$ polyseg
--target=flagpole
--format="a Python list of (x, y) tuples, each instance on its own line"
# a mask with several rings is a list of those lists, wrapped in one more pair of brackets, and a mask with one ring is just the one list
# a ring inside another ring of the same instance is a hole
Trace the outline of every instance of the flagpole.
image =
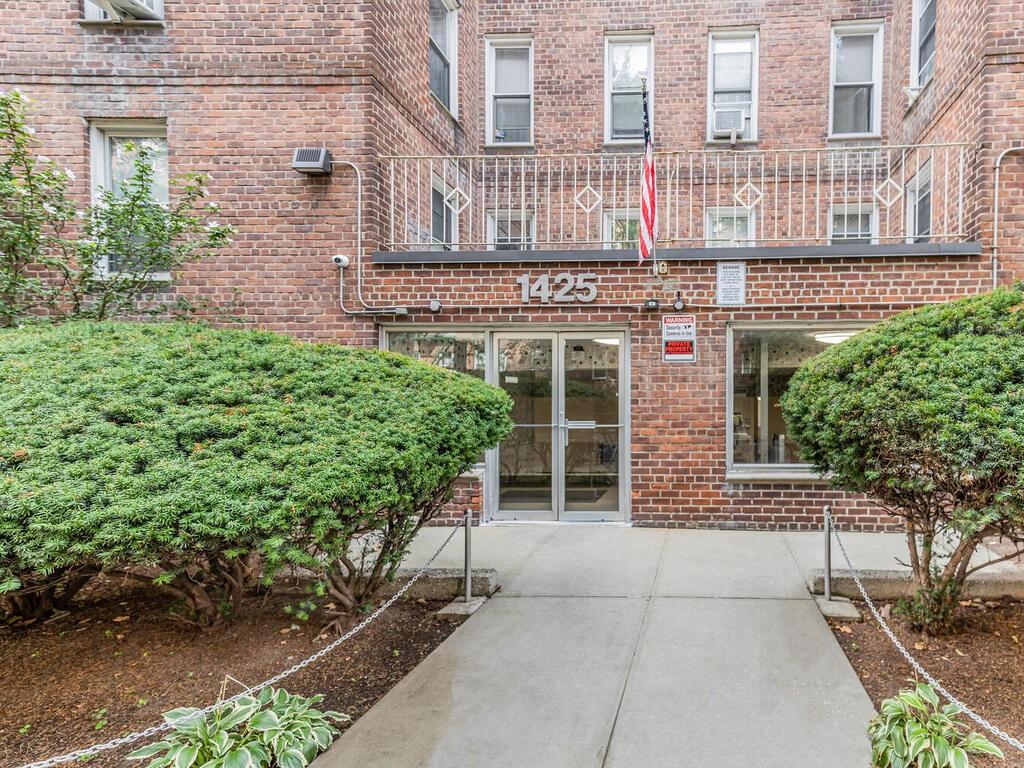
[[(656, 175), (653, 171), (653, 141), (650, 130), (649, 97), (647, 86), (647, 76), (641, 76), (641, 82), (644, 137), (644, 153), (642, 159), (641, 178), (646, 180), (645, 167), (648, 162), (648, 151), (651, 155), (650, 161), (652, 166), (652, 203), (656, 212), (656, 202), (653, 199), (656, 195)], [(653, 275), (658, 276), (657, 255), (656, 214), (654, 224), (651, 229), (650, 248), (649, 256)], [(643, 258), (641, 252), (641, 263)]]

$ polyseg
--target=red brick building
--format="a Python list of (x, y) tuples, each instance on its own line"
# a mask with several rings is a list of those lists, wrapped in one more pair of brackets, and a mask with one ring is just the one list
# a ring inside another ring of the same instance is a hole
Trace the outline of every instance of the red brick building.
[[(821, 504), (832, 503), (846, 523), (875, 528), (887, 520), (866, 501), (832, 492), (801, 463), (777, 405), (790, 373), (809, 355), (898, 310), (982, 291), (1024, 273), (1024, 153), (1010, 149), (1024, 143), (1024, 13), (1011, 0), (806, 0), (790, 2), (403, 0), (296, 2), (138, 0), (119, 21), (88, 0), (8, 0), (0, 6), (0, 87), (21, 87), (35, 102), (35, 123), (46, 152), (76, 172), (79, 196), (117, 180), (128, 139), (145, 139), (166, 156), (167, 173), (204, 171), (223, 217), (239, 229), (232, 250), (172, 276), (173, 291), (234, 310), (250, 323), (312, 339), (385, 347), (484, 377), (514, 395), (516, 428), (505, 444), (489, 453), (462, 493), (490, 519), (631, 521), (636, 524), (791, 528), (817, 525)], [(660, 234), (656, 264), (636, 265), (642, 82), (647, 82), (658, 161)], [(317, 177), (292, 170), (293, 151), (301, 147), (328, 149), (334, 173)]]

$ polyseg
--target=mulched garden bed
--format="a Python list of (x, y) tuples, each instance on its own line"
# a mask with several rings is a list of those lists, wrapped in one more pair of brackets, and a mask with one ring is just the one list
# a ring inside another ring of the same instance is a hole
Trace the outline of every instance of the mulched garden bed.
[[(286, 598), (275, 596), (254, 598), (237, 622), (225, 628), (203, 632), (169, 618), (168, 604), (146, 590), (121, 591), (107, 584), (91, 590), (79, 611), (47, 625), (18, 631), (0, 630), (0, 765), (17, 765), (106, 740), (160, 722), (162, 712), (181, 706), (204, 706), (216, 700), (227, 675), (246, 684), (256, 683), (295, 663), (334, 638), (316, 635), (317, 626), (300, 626), (283, 613)], [(442, 603), (398, 602), (371, 625), (314, 666), (301, 671), (282, 684), (288, 691), (305, 695), (326, 694), (322, 707), (342, 711), (357, 719), (457, 628), (461, 618), (434, 615)], [(90, 759), (90, 766), (124, 765), (125, 749)], [(238, 692), (238, 684), (227, 681), (226, 694)]]
[[(952, 692), (981, 715), (1018, 738), (1024, 736), (1024, 603), (1012, 601), (975, 601), (962, 608), (963, 624), (957, 634), (940, 637), (931, 637), (911, 631), (901, 619), (893, 616), (889, 622), (899, 638), (921, 663)], [(867, 618), (863, 623), (830, 622), (834, 633), (876, 707), (899, 690), (913, 674), (910, 667), (870, 616), (864, 604), (858, 602), (858, 607)], [(1007, 768), (1024, 768), (1024, 754), (985, 734), (1004, 750), (1006, 761), (972, 758), (972, 766), (1003, 766)]]

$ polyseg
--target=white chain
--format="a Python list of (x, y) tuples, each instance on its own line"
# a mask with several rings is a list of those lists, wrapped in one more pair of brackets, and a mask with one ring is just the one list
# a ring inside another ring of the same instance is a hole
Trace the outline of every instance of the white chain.
[(872, 614), (890, 640), (915, 671), (923, 678), (944, 698), (956, 706), (966, 715), (985, 730), (1018, 750), (1024, 752), (1024, 742), (1012, 736), (976, 713), (954, 696), (915, 659), (899, 640), (884, 619), (869, 596), (861, 580), (858, 570), (853, 566), (843, 541), (832, 517), (830, 508), (825, 507), (825, 515), (859, 591)]
[(390, 598), (353, 628), (318, 651), (284, 671), (225, 700), (217, 702), (179, 719), (154, 726), (116, 738), (104, 743), (81, 749), (41, 761), (25, 764), (18, 768), (49, 768), (141, 741), (206, 715), (245, 696), (250, 696), (296, 673), (330, 653), (343, 643), (360, 632), (407, 592), (420, 578), (464, 524), (464, 520), (460, 520), (442, 544), (423, 566)]

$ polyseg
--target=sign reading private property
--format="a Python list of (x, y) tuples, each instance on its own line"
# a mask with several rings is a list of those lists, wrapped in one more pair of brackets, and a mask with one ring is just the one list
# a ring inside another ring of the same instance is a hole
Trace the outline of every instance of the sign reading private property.
[(742, 306), (746, 304), (746, 264), (742, 262), (718, 262), (717, 269), (716, 303), (721, 306)]
[(686, 363), (696, 362), (696, 317), (692, 315), (668, 315), (663, 317), (662, 337), (663, 355), (663, 362)]

